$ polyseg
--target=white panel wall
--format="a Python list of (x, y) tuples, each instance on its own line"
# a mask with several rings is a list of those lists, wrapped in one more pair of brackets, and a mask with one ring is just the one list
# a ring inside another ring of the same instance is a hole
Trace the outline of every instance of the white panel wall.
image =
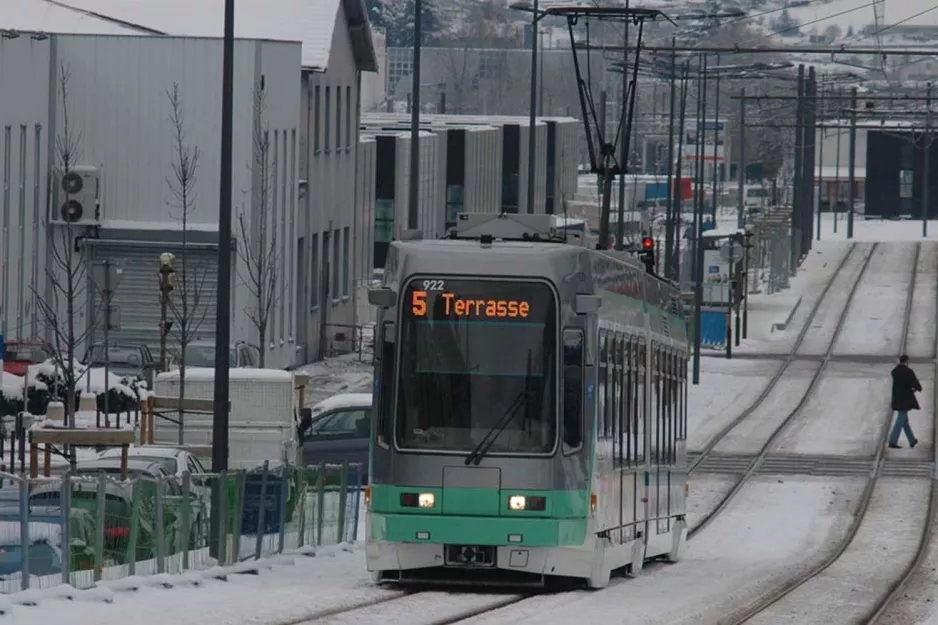
[(464, 208), (465, 212), (482, 213), (497, 213), (500, 209), (500, 194), (502, 151), (502, 134), (501, 127), (480, 127), (467, 128), (466, 137), (466, 160)]
[(376, 141), (371, 137), (362, 137), (358, 147), (358, 166), (356, 178), (357, 196), (357, 222), (355, 234), (355, 254), (356, 323), (361, 324), (376, 321), (376, 309), (367, 302), (367, 287), (373, 273), (374, 239), (375, 179), (376, 155)]
[[(201, 151), (195, 188), (196, 204), (189, 218), (193, 224), (218, 224), (218, 173), (220, 169), (220, 124), (222, 40), (155, 37), (87, 36), (58, 36), (58, 84), (64, 69), (69, 74), (66, 100), (72, 130), (79, 135), (80, 164), (100, 166), (104, 169), (101, 209), (103, 221), (172, 222), (178, 218), (166, 180), (171, 174), (173, 135), (167, 91), (177, 82), (182, 100), (188, 142)], [(235, 201), (242, 196), (244, 178), (236, 173), (245, 171), (251, 161), (252, 91), (255, 78), (256, 42), (239, 40), (235, 43), (234, 152), (235, 174), (233, 189)], [(55, 127), (59, 134), (63, 128), (63, 101), (59, 83)], [(297, 44), (270, 44), (291, 47), (299, 54)]]
[[(839, 147), (838, 143), (838, 129), (819, 130), (817, 134), (818, 139), (816, 143), (816, 162), (822, 166), (835, 167), (838, 161), (838, 147), (839, 149), (839, 164), (845, 176), (849, 169), (849, 128), (845, 127), (839, 130)], [(856, 138), (855, 157), (854, 163), (857, 170), (865, 172), (867, 157), (867, 141), (868, 129), (858, 128), (855, 134)], [(820, 162), (823, 155), (823, 163)], [(821, 146), (823, 140), (823, 151)]]
[(13, 39), (0, 38), (0, 333), (9, 338), (41, 338), (43, 318), (36, 305), (34, 294), (44, 294), (45, 276), (45, 239), (43, 226), (46, 216), (49, 101), (49, 72), (52, 40), (36, 41), (26, 35)]

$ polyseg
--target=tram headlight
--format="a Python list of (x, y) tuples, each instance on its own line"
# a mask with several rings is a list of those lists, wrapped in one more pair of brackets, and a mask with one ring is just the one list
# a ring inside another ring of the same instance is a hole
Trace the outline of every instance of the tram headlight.
[(526, 506), (526, 497), (522, 495), (514, 495), (509, 497), (509, 507), (511, 510), (520, 511), (525, 510)]
[(435, 505), (435, 495), (432, 493), (421, 493), (418, 497), (418, 504), (420, 508), (433, 508)]

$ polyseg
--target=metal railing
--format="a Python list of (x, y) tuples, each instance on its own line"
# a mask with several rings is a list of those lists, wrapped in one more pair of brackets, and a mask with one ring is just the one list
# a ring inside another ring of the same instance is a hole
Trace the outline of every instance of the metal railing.
[[(214, 474), (183, 474), (167, 478), (139, 477), (122, 482), (102, 473), (30, 479), (7, 473), (0, 474), (0, 594), (67, 583), (80, 590), (94, 586), (97, 581), (210, 568), (296, 549), (355, 541), (358, 536), (362, 474), (359, 464), (269, 467), (268, 463), (258, 469)], [(212, 494), (220, 491), (218, 517), (213, 519)]]
[(322, 329), (325, 342), (324, 349), (324, 357), (333, 357), (357, 352), (359, 361), (369, 361), (373, 360), (375, 335), (374, 323), (361, 325), (341, 324), (325, 324)]

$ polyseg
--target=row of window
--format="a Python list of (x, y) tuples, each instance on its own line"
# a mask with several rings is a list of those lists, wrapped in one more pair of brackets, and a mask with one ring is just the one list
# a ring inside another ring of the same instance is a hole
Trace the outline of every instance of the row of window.
[[(676, 459), (676, 442), (686, 438), (686, 358), (652, 342), (652, 363), (650, 372), (646, 371), (646, 344), (639, 339), (622, 334), (600, 330), (600, 355), (598, 372), (597, 433), (599, 440), (613, 441), (616, 464), (624, 466), (637, 466), (644, 463), (646, 454), (645, 443), (645, 429), (650, 429), (650, 448), (648, 452), (653, 462), (659, 465), (673, 464)], [(647, 409), (651, 412), (646, 413), (646, 393), (650, 393)], [(646, 387), (646, 376), (650, 374), (650, 384)]]
[[(318, 154), (322, 152), (329, 153), (332, 148), (338, 150), (343, 147), (343, 136), (345, 150), (351, 150), (353, 138), (358, 135), (353, 130), (354, 124), (353, 115), (352, 90), (351, 86), (324, 86), (316, 85), (314, 91), (314, 112), (313, 129), (314, 153)], [(344, 93), (344, 126), (342, 121), (343, 113), (343, 91)]]
[[(310, 308), (316, 308), (322, 301), (337, 300), (350, 294), (350, 275), (351, 243), (350, 228), (346, 227), (341, 230), (328, 231), (312, 235), (310, 245)], [(320, 239), (323, 243), (320, 255)]]

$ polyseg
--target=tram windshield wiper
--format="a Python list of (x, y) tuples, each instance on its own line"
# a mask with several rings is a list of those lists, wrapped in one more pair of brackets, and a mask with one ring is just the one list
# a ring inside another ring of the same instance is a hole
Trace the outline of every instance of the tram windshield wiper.
[(527, 390), (523, 390), (515, 399), (498, 421), (485, 435), (480, 442), (470, 453), (465, 460), (465, 465), (473, 464), (478, 465), (483, 457), (487, 454), (489, 450), (495, 441), (508, 425), (519, 409), (527, 404), (527, 400), (528, 394)]
[(529, 348), (527, 358), (527, 364), (523, 390), (519, 393), (496, 423), (485, 435), (480, 442), (465, 459), (466, 466), (473, 463), (477, 466), (492, 446), (498, 437), (508, 425), (520, 408), (528, 406), (528, 399), (531, 395), (530, 384), (532, 376), (532, 352)]

